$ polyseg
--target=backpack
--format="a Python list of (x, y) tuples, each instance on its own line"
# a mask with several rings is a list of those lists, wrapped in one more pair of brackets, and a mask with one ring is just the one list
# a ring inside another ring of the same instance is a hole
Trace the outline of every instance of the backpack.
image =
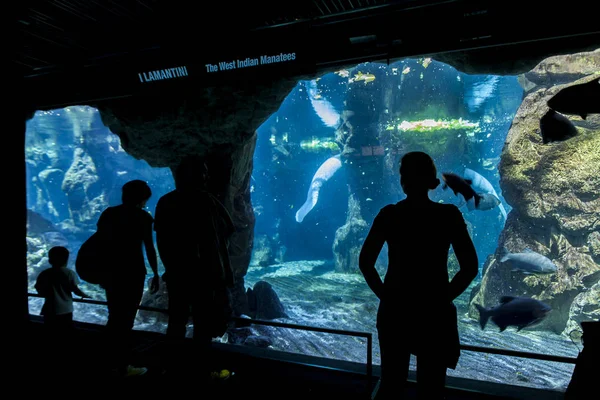
[(97, 284), (105, 283), (107, 276), (106, 264), (103, 256), (106, 252), (105, 248), (103, 249), (102, 243), (100, 235), (96, 232), (89, 237), (81, 246), (77, 254), (75, 265), (75, 269), (80, 278), (88, 283)]

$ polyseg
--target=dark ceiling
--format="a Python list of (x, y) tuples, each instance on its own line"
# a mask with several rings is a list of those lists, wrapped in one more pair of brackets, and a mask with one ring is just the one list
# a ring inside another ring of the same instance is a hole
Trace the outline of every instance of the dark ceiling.
[(21, 14), (17, 18), (17, 29), (23, 43), (13, 59), (21, 74), (25, 76), (38, 73), (58, 66), (87, 63), (133, 50), (148, 49), (167, 45), (169, 41), (188, 36), (197, 37), (200, 43), (220, 41), (233, 35), (241, 35), (248, 31), (281, 26), (362, 12), (373, 12), (390, 6), (440, 3), (433, 1), (401, 0), (323, 0), (230, 2), (226, 1), (208, 2), (174, 0), (170, 1), (148, 0), (40, 0), (25, 1)]
[(282, 69), (279, 73), (296, 77), (368, 61), (377, 61), (436, 54), (465, 71), (471, 68), (473, 73), (520, 73), (548, 55), (600, 47), (600, 29), (595, 11), (590, 9), (588, 0), (570, 0), (556, 8), (541, 0), (260, 0), (253, 1), (130, 0), (25, 0), (16, 4), (15, 26), (16, 48), (11, 58), (18, 76), (25, 78), (22, 93), (27, 93), (27, 100), (41, 106), (112, 96), (130, 95), (137, 90), (133, 85), (138, 72), (179, 65), (203, 66), (208, 62), (259, 54), (295, 51), (301, 54), (301, 72)]

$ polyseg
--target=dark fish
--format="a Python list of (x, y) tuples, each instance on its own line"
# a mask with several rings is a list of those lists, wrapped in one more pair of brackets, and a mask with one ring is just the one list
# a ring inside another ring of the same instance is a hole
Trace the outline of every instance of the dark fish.
[(525, 251), (520, 253), (510, 253), (507, 249), (503, 248), (500, 253), (500, 263), (510, 266), (514, 270), (518, 270), (526, 274), (549, 274), (556, 273), (557, 267), (550, 259), (530, 249), (525, 249)]
[(499, 305), (490, 309), (484, 307), (478, 304), (474, 304), (480, 315), (480, 324), (482, 331), (487, 323), (490, 318), (500, 329), (501, 333), (509, 326), (516, 326), (518, 331), (524, 328), (541, 322), (551, 310), (551, 307), (544, 303), (531, 298), (524, 297), (502, 296)]
[(478, 209), (476, 210), (484, 211), (491, 210), (497, 207), (501, 203), (499, 199), (494, 195), (490, 193), (476, 193), (479, 197), (479, 205), (475, 206), (473, 199), (478, 198), (474, 196), (472, 200), (467, 201), (467, 206), (469, 210)]
[(461, 194), (468, 203), (470, 199), (474, 199), (475, 208), (479, 208), (479, 203), (481, 199), (481, 196), (475, 192), (471, 185), (472, 181), (469, 179), (465, 179), (453, 173), (442, 173), (442, 177), (444, 181), (443, 189), (447, 189), (449, 187), (453, 191), (455, 195)]
[(573, 123), (566, 117), (550, 109), (540, 120), (540, 130), (543, 143), (546, 144), (550, 142), (566, 140), (577, 135), (577, 130)]
[(600, 78), (596, 78), (591, 81), (583, 84), (574, 85), (563, 89), (547, 101), (547, 105), (555, 111), (566, 114), (574, 115), (578, 115), (585, 120), (588, 114), (593, 114), (600, 113)]

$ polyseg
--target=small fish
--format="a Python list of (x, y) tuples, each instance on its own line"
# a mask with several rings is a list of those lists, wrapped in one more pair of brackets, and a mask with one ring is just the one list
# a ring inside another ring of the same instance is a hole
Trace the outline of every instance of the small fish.
[(595, 78), (589, 82), (571, 86), (562, 89), (547, 102), (548, 107), (555, 111), (566, 114), (573, 115), (578, 115), (585, 120), (588, 114), (595, 114), (600, 113), (600, 78)]
[(465, 179), (453, 173), (442, 173), (442, 177), (445, 184), (441, 187), (445, 190), (449, 187), (453, 191), (455, 195), (461, 194), (467, 202), (472, 199), (476, 208), (479, 207), (479, 203), (481, 199), (481, 195), (475, 192), (475, 190), (471, 187), (472, 181), (469, 179)]
[(424, 68), (427, 68), (430, 64), (432, 62), (432, 58), (429, 57), (424, 59), (422, 64)]
[(347, 78), (349, 75), (350, 74), (348, 70), (344, 69), (334, 72), (341, 77)]
[(545, 144), (557, 141), (563, 141), (573, 137), (578, 134), (577, 130), (573, 123), (566, 117), (556, 112), (551, 108), (540, 120), (540, 131), (542, 138), (542, 142)]
[(518, 332), (522, 329), (536, 324), (542, 321), (547, 315), (551, 311), (551, 307), (540, 301), (530, 298), (524, 297), (502, 296), (499, 305), (490, 309), (484, 307), (478, 304), (475, 305), (479, 312), (480, 316), (479, 320), (482, 331), (490, 318), (500, 329), (501, 333), (509, 326), (516, 326)]
[(411, 71), (410, 66), (409, 68), (408, 66), (404, 68), (402, 72), (402, 74), (407, 74)]
[(511, 253), (506, 248), (502, 248), (500, 252), (500, 263), (505, 264), (511, 267), (513, 271), (519, 271), (528, 274), (551, 274), (557, 272), (557, 266), (548, 258), (530, 249), (525, 249), (525, 251), (520, 253)]
[(374, 75), (370, 73), (365, 74), (359, 71), (354, 77), (349, 79), (349, 83), (355, 82), (362, 81), (366, 84), (375, 80), (376, 79)]

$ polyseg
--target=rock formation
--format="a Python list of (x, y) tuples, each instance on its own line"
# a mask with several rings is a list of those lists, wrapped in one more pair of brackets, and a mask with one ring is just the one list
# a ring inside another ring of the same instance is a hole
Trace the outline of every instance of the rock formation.
[(115, 100), (98, 106), (104, 123), (114, 133), (120, 137), (123, 148), (134, 157), (145, 160), (154, 167), (169, 167), (173, 171), (184, 156), (192, 154), (207, 156), (209, 169), (211, 173), (211, 191), (221, 199), (232, 215), (237, 230), (230, 242), (231, 261), (236, 279), (236, 285), (233, 295), (235, 313), (247, 314), (247, 302), (244, 285), (244, 277), (249, 265), (252, 251), (255, 219), (250, 198), (250, 180), (256, 137), (256, 130), (279, 106), (285, 97), (297, 83), (294, 78), (270, 82), (253, 82), (246, 85), (207, 88), (184, 98), (165, 96)]
[[(598, 252), (598, 244), (600, 225), (600, 123), (600, 114), (589, 115), (586, 121), (576, 116), (568, 116), (578, 129), (578, 135), (565, 141), (543, 144), (539, 128), (539, 120), (548, 110), (546, 102), (562, 88), (589, 81), (598, 75), (600, 68), (600, 50), (579, 54), (550, 57), (525, 74), (529, 87), (529, 91), (515, 117), (506, 140), (499, 167), (501, 178), (500, 185), (507, 202), (513, 207), (499, 240), (497, 253), (487, 261), (480, 289), (471, 302), (470, 315), (477, 319), (477, 312), (472, 304), (478, 303), (488, 307), (496, 305), (501, 295), (515, 295), (533, 297), (549, 304), (554, 310), (537, 328), (569, 334), (580, 320), (600, 314), (600, 299), (597, 295), (597, 288), (600, 277), (600, 259)], [(529, 275), (513, 272), (497, 260), (503, 246), (512, 252), (521, 252), (528, 248), (548, 257), (559, 267), (557, 273), (543, 276)]]

